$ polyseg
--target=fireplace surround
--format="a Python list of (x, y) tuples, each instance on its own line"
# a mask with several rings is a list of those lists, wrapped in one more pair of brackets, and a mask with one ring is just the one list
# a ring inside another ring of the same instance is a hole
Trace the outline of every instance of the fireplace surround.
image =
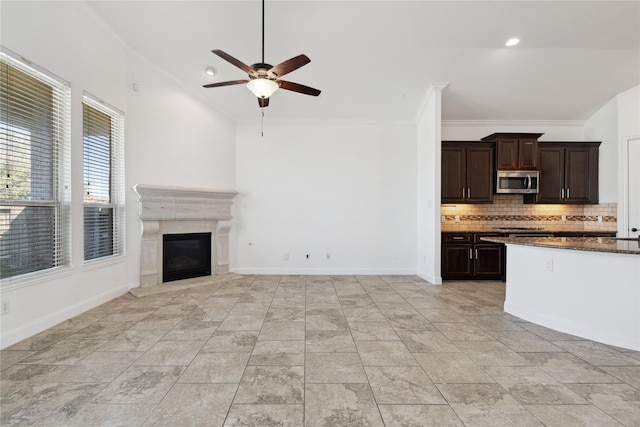
[[(229, 234), (231, 226), (231, 212), (232, 200), (238, 193), (234, 191), (173, 187), (165, 187), (137, 184), (132, 188), (138, 196), (139, 208), (138, 218), (142, 221), (142, 232), (140, 256), (140, 287), (161, 285), (166, 283), (163, 279), (163, 236), (172, 234), (211, 233), (211, 275), (221, 275), (229, 272)], [(168, 282), (174, 284), (182, 281), (201, 282), (211, 280), (211, 276), (200, 277)]]

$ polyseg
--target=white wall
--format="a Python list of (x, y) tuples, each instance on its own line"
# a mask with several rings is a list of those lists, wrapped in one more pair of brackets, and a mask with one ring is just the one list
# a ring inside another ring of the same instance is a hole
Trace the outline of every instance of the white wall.
[(636, 86), (616, 96), (585, 122), (585, 139), (602, 141), (599, 153), (600, 166), (599, 177), (600, 203), (610, 203), (619, 202), (619, 192), (621, 181), (620, 174), (622, 170), (618, 163), (625, 160), (619, 157), (619, 148), (621, 139), (626, 137), (640, 135), (640, 86)]
[(416, 199), (417, 197), (417, 231), (416, 235), (417, 257), (416, 263), (418, 275), (433, 284), (442, 284), (441, 276), (440, 213), (441, 175), (441, 105), (442, 91), (446, 84), (430, 85), (423, 101), (422, 108), (417, 117), (417, 165), (418, 173)]
[[(10, 312), (1, 317), (1, 347), (3, 348), (90, 308), (127, 292), (129, 288), (138, 285), (139, 245), (140, 227), (136, 215), (138, 207), (130, 187), (136, 183), (233, 189), (235, 182), (234, 147), (234, 125), (198, 100), (186, 94), (180, 86), (134, 55), (98, 23), (79, 2), (3, 2), (0, 26), (2, 45), (71, 83), (72, 95), (72, 265), (62, 274), (25, 286), (1, 290), (1, 298), (10, 302)], [(125, 112), (126, 200), (126, 255), (111, 263), (83, 264), (82, 209), (82, 121), (81, 106), (83, 90)], [(134, 74), (140, 85), (140, 93), (131, 91)], [(197, 162), (189, 165), (185, 160), (191, 155)]]
[[(235, 255), (230, 270), (242, 273), (337, 274), (415, 274), (416, 204), (416, 164), (415, 127), (411, 125), (332, 123), (270, 122), (266, 119), (262, 139), (258, 122), (237, 125), (237, 189), (240, 194), (236, 199), (231, 253)], [(330, 253), (332, 259), (326, 260), (326, 253)]]
[(640, 85), (639, 85), (620, 94), (616, 97), (618, 106), (618, 133), (621, 138), (640, 135)]
[(614, 98), (604, 106), (585, 123), (585, 140), (601, 141), (599, 152), (599, 199), (601, 203), (614, 203), (618, 201), (618, 119), (618, 110), (617, 99)]
[[(127, 204), (128, 282), (135, 286), (139, 285), (139, 264), (141, 223), (137, 218), (138, 208), (136, 195), (131, 188), (137, 184), (159, 185), (173, 187), (193, 187), (207, 189), (235, 190), (235, 125), (229, 120), (217, 114), (197, 99), (189, 95), (179, 86), (151, 67), (147, 62), (131, 56), (128, 63), (129, 85), (127, 93), (126, 154), (127, 172)], [(139, 85), (139, 92), (132, 91), (132, 81)]]

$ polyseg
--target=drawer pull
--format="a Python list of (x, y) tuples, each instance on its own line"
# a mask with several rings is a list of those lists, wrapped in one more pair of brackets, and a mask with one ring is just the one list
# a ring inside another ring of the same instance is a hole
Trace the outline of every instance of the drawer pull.
[(455, 236), (451, 239), (456, 240), (463, 240), (466, 238), (458, 236)]

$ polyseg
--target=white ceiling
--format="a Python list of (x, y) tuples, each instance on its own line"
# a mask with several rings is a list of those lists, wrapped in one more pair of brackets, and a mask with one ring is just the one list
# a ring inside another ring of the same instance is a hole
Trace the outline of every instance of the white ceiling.
[[(640, 1), (306, 1), (284, 1), (266, 0), (265, 61), (273, 65), (304, 52), (312, 62), (287, 75), (285, 79), (323, 90), (318, 98), (281, 90), (274, 94), (265, 113), (270, 118), (295, 119), (390, 121), (413, 121), (430, 82), (450, 82), (443, 94), (442, 120), (585, 120), (617, 94), (640, 83)], [(243, 85), (204, 89), (202, 84), (247, 78), (244, 72), (211, 53), (211, 49), (221, 49), (249, 65), (261, 61), (261, 1), (111, 1), (85, 1), (89, 8), (136, 52), (165, 70), (184, 85), (236, 120), (253, 119), (261, 113), (255, 98)], [(522, 42), (512, 49), (504, 46), (505, 40), (515, 36)], [(218, 69), (218, 76), (212, 79), (203, 73), (206, 65)]]

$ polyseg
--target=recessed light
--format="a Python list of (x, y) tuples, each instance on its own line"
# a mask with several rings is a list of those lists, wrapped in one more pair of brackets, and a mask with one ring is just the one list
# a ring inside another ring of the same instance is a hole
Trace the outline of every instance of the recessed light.
[(217, 72), (215, 68), (213, 67), (208, 67), (205, 69), (205, 73), (209, 76), (213, 77), (217, 75)]
[(520, 41), (518, 38), (510, 38), (505, 44), (505, 46), (510, 47), (517, 45)]

